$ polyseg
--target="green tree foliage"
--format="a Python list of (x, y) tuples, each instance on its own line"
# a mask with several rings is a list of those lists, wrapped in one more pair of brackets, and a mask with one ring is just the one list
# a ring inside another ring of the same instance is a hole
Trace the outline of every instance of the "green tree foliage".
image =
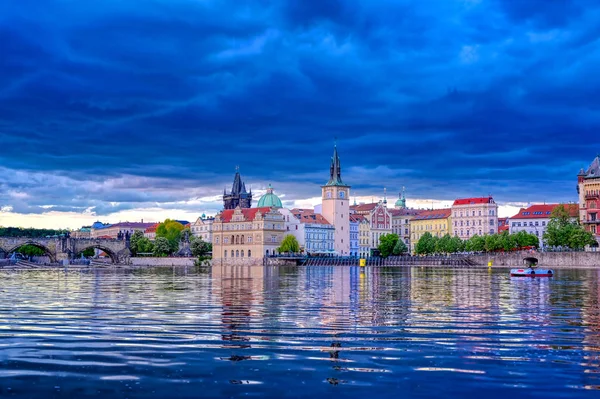
[(130, 250), (132, 254), (132, 256), (136, 256), (138, 252), (142, 252), (143, 251), (139, 251), (139, 242), (145, 238), (143, 232), (138, 230), (133, 233), (133, 234), (130, 239)]
[(48, 236), (53, 236), (57, 235), (66, 234), (69, 230), (43, 229), (26, 228), (16, 227), (0, 227), (0, 237), (21, 237), (38, 238), (42, 238)]
[(485, 251), (490, 252), (501, 250), (503, 247), (502, 239), (501, 239), (500, 235), (496, 234), (491, 234), (493, 235), (486, 235), (484, 238), (484, 247)]
[(543, 237), (544, 241), (548, 247), (560, 247), (574, 249), (583, 249), (585, 246), (594, 244), (596, 242), (593, 236), (590, 232), (585, 231), (576, 218), (572, 218), (569, 214), (568, 206), (561, 204), (552, 211), (551, 218)]
[(394, 249), (396, 245), (399, 240), (398, 234), (385, 234), (380, 237), (380, 243), (378, 247), (381, 256), (385, 258), (393, 254)]
[(212, 251), (212, 244), (204, 241), (200, 238), (199, 237), (194, 239), (190, 242), (190, 248), (194, 257), (203, 257), (205, 256)]
[(154, 256), (160, 256), (158, 257), (166, 256), (172, 253), (171, 248), (169, 241), (166, 237), (157, 237), (154, 244), (154, 248), (153, 252)]
[(82, 253), (85, 258), (90, 258), (94, 256), (95, 254), (95, 249), (93, 248), (89, 248), (85, 250)]
[(168, 240), (170, 248), (170, 253), (176, 252), (179, 248), (179, 243), (181, 236), (181, 234), (185, 227), (180, 223), (171, 219), (167, 219), (162, 223), (157, 226), (156, 233), (156, 238), (165, 238)]
[(485, 240), (484, 236), (474, 235), (468, 239), (465, 243), (465, 250), (469, 252), (481, 252), (485, 250)]
[(295, 253), (299, 252), (300, 248), (299, 244), (296, 238), (292, 235), (286, 235), (283, 240), (279, 248), (277, 249), (279, 253), (289, 253), (287, 252)]
[(444, 253), (448, 253), (450, 252), (452, 239), (450, 235), (448, 233), (436, 241), (435, 246), (435, 253), (441, 254)]
[(32, 245), (24, 245), (15, 250), (15, 252), (21, 253), (22, 255), (29, 256), (41, 256), (45, 255), (45, 251), (42, 249), (36, 246)]
[(426, 255), (435, 253), (436, 243), (437, 239), (430, 234), (432, 233), (426, 232), (421, 237), (417, 243), (415, 247), (415, 253), (420, 254)]
[(400, 255), (404, 254), (408, 252), (408, 249), (405, 243), (400, 239), (398, 239), (394, 247), (393, 251), (393, 255), (397, 256)]
[(520, 231), (509, 236), (515, 241), (515, 245), (517, 248), (532, 247), (539, 247), (539, 240), (537, 236), (529, 233), (525, 231)]

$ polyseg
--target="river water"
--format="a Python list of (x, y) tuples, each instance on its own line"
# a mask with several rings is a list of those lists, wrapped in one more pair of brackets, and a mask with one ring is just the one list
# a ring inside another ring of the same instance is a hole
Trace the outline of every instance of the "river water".
[(548, 398), (600, 398), (600, 270), (557, 270), (554, 278), (509, 278), (508, 270), (417, 268), (299, 267), (288, 268), (238, 267), (191, 268), (168, 268), (66, 271), (48, 270), (0, 271), (0, 398), (68, 398), (101, 397), (113, 398), (322, 397), (359, 398), (378, 397), (401, 398), (506, 398), (525, 397)]

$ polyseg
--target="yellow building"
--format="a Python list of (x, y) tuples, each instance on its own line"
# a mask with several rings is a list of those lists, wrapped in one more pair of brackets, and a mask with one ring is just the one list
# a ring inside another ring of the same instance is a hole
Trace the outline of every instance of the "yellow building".
[(410, 221), (411, 241), (410, 239), (411, 247), (411, 252), (415, 252), (415, 247), (422, 235), (428, 232), (437, 237), (442, 237), (447, 234), (450, 234), (451, 230), (451, 209), (439, 209), (437, 210), (426, 210), (422, 211), (411, 220)]
[(238, 206), (235, 210), (225, 210), (216, 216), (212, 225), (213, 229), (213, 265), (224, 264), (235, 265), (239, 264), (248, 265), (261, 265), (263, 257), (274, 254), (281, 243), (286, 232), (284, 216), (274, 208), (268, 207), (242, 209)]

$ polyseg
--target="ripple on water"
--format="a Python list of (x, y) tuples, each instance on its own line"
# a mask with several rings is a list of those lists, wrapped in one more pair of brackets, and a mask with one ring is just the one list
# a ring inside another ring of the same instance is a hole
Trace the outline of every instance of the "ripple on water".
[(12, 397), (95, 396), (141, 398), (174, 396), (183, 398), (252, 396), (263, 397), (321, 397), (335, 394), (362, 399), (366, 394), (381, 397), (478, 397), (482, 389), (496, 396), (595, 397), (600, 383), (600, 307), (599, 272), (592, 270), (558, 270), (554, 279), (516, 280), (508, 278), (505, 270), (483, 270), (423, 268), (292, 267), (288, 268), (222, 267), (210, 269), (178, 268), (60, 271), (0, 271), (0, 394), (9, 392)]

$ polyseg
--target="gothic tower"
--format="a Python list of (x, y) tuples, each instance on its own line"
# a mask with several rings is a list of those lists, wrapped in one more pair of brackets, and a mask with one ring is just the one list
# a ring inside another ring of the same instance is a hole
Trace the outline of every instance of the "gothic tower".
[(224, 190), (223, 200), (224, 204), (224, 209), (234, 209), (240, 206), (240, 208), (250, 208), (252, 201), (252, 192), (247, 192), (246, 189), (245, 184), (242, 180), (239, 172), (239, 168), (236, 168), (236, 173), (234, 179), (233, 185), (230, 193), (228, 193)]
[(350, 186), (344, 184), (341, 177), (341, 165), (337, 150), (337, 146), (334, 146), (334, 151), (330, 167), (330, 178), (326, 185), (322, 186), (322, 214), (329, 223), (333, 225), (335, 229), (334, 244), (334, 250), (341, 256), (348, 256), (350, 252), (350, 229), (349, 216)]

